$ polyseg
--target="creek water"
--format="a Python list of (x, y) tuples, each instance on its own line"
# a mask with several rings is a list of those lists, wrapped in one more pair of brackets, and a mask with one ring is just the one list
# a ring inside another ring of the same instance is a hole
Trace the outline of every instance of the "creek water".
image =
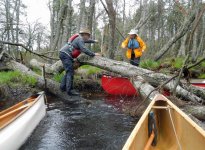
[(118, 98), (114, 97), (108, 97), (103, 95), (99, 96), (93, 96), (85, 99), (89, 99), (89, 103), (84, 103), (80, 102), (82, 98), (80, 97), (77, 98), (76, 102), (66, 104), (62, 102), (58, 99), (49, 99), (49, 108), (47, 112), (46, 116), (40, 123), (26, 142), (21, 148), (20, 150), (85, 150), (118, 150), (122, 148), (138, 120), (137, 118), (133, 118), (127, 115), (122, 112), (122, 102), (128, 102), (134, 100)]

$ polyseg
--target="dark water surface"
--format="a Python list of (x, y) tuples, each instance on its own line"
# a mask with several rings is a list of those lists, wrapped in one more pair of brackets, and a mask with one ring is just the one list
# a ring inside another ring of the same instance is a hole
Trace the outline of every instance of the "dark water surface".
[[(88, 99), (92, 102), (90, 103), (79, 103), (79, 100), (75, 103), (69, 104), (63, 104), (60, 100), (56, 99), (50, 102), (50, 108), (47, 113), (46, 117), (42, 120), (30, 137), (20, 150), (87, 150), (118, 150), (122, 148), (128, 137), (135, 125), (137, 120), (129, 116), (122, 113), (121, 110), (120, 105), (116, 105), (121, 102), (119, 99), (115, 99), (107, 98), (104, 96), (91, 96), (93, 97)], [(82, 99), (80, 97), (77, 99)]]

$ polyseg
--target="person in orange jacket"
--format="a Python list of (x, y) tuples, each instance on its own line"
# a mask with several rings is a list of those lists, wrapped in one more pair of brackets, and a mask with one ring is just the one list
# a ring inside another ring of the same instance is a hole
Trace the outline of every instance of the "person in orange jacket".
[(127, 48), (126, 55), (129, 60), (130, 58), (130, 64), (134, 65), (135, 66), (139, 66), (140, 62), (140, 58), (145, 50), (146, 49), (146, 45), (144, 41), (137, 35), (137, 31), (136, 30), (132, 30), (128, 33), (129, 35), (122, 43), (121, 47), (123, 48)]

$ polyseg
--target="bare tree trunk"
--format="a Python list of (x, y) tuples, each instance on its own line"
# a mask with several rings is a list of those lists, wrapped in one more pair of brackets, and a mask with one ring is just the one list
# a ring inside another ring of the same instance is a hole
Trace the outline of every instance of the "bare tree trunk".
[(205, 18), (203, 18), (202, 21), (202, 33), (200, 39), (200, 41), (196, 55), (196, 58), (200, 57), (198, 56), (203, 56), (203, 51), (205, 39), (205, 29), (204, 25), (205, 21)]
[(90, 0), (90, 4), (88, 13), (87, 26), (91, 33), (92, 36), (93, 23), (95, 8), (95, 0)]
[[(90, 0), (90, 6), (88, 8), (87, 25), (87, 28), (90, 30), (91, 34), (92, 36), (93, 34), (93, 21), (95, 16), (94, 12), (95, 14), (95, 0)], [(89, 49), (91, 49), (91, 44), (88, 45)]]
[(104, 0), (106, 1), (108, 14), (109, 20), (109, 25), (110, 29), (109, 32), (110, 30), (109, 45), (108, 49), (109, 53), (109, 58), (113, 59), (114, 57), (114, 50), (116, 49), (115, 46), (115, 40), (116, 36), (115, 38), (116, 22), (116, 12), (113, 5), (113, 0)]
[(126, 3), (126, 2), (127, 1), (123, 0), (123, 16), (122, 20), (123, 24), (123, 33), (122, 33), (124, 36), (125, 32), (125, 24), (126, 16), (125, 11), (126, 7), (125, 9)]
[(77, 32), (79, 32), (81, 28), (85, 28), (86, 27), (85, 16), (85, 12), (86, 12), (85, 8), (86, 10), (85, 5), (85, 0), (80, 0), (80, 10), (78, 22), (77, 27)]
[(195, 32), (193, 39), (192, 53), (192, 54), (191, 58), (192, 56), (191, 60), (192, 58), (192, 62), (195, 62), (197, 58), (196, 55), (198, 50), (197, 47), (198, 49), (197, 42), (197, 32)]
[(54, 8), (54, 4), (50, 1), (52, 0), (49, 0), (49, 4), (48, 2), (49, 6), (50, 14), (50, 22), (51, 34), (50, 41), (50, 45), (49, 49), (53, 48), (52, 47), (52, 44), (54, 40), (54, 34), (55, 36), (54, 29), (55, 31), (54, 25), (55, 27), (55, 12), (53, 6)]
[(64, 2), (61, 7), (59, 13), (59, 18), (56, 31), (55, 37), (53, 43), (50, 44), (52, 44), (51, 51), (54, 51), (55, 50), (57, 45), (58, 45), (59, 40), (63, 25), (63, 21), (65, 20), (66, 16), (66, 11), (68, 7), (67, 4), (68, 0), (64, 1)]
[(68, 7), (67, 11), (66, 20), (64, 22), (64, 27), (62, 39), (62, 45), (63, 45), (67, 42), (69, 37), (71, 37), (72, 27), (73, 11), (74, 11), (72, 7), (72, 0), (68, 0)]
[[(7, 41), (10, 41), (10, 23), (9, 25), (10, 21), (10, 2), (11, 1), (7, 0), (5, 2), (5, 7), (6, 13), (5, 11), (6, 15), (6, 25), (5, 30), (7, 34)], [(11, 54), (10, 47), (11, 46), (8, 46), (8, 50), (9, 54)]]
[(174, 43), (175, 43), (185, 35), (189, 29), (192, 23), (195, 19), (196, 14), (198, 9), (196, 6), (194, 10), (193, 9), (189, 17), (186, 19), (185, 20), (184, 24), (183, 24), (176, 35), (167, 42), (168, 43), (164, 45), (161, 50), (157, 52), (155, 56), (154, 60), (158, 61), (171, 47)]
[[(14, 42), (19, 43), (19, 28), (20, 16), (20, 12), (21, 0), (16, 0), (16, 4), (17, 2), (16, 7), (17, 7), (16, 12), (16, 41)], [(17, 45), (16, 50), (16, 55), (18, 58), (19, 54), (19, 49)]]
[(109, 26), (107, 25), (105, 25), (103, 31), (102, 35), (101, 48), (101, 52), (103, 55), (104, 56), (108, 56), (108, 52), (109, 42)]
[(188, 35), (188, 33), (182, 38), (180, 47), (178, 53), (177, 57), (185, 57), (186, 55), (186, 42)]
[[(142, 19), (144, 22), (144, 20), (148, 14), (148, 8), (149, 10), (148, 6), (147, 2), (148, 4), (147, 0), (143, 0), (142, 7), (141, 6), (142, 11), (141, 14), (141, 18), (139, 22), (142, 22)], [(143, 35), (143, 38), (144, 40), (147, 34), (147, 30), (146, 29), (145, 30), (146, 26), (142, 26), (142, 28), (140, 30), (139, 34), (142, 35)], [(135, 28), (139, 30), (139, 28), (136, 28), (135, 26)]]

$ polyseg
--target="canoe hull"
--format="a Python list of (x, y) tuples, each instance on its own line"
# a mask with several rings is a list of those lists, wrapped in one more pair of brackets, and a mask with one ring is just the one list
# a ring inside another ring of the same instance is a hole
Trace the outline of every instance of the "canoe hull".
[(190, 83), (193, 85), (198, 87), (205, 88), (205, 83)]
[(132, 84), (129, 80), (128, 78), (122, 77), (115, 77), (104, 75), (103, 75), (101, 79), (102, 84), (101, 84), (103, 89), (109, 94), (112, 95), (117, 95), (132, 96), (137, 95), (137, 91), (136, 90)]
[(31, 134), (32, 132), (36, 127), (45, 115), (46, 113), (46, 108), (44, 100), (44, 94), (40, 94), (42, 95), (39, 95), (36, 102), (27, 110), (12, 122), (2, 129), (0, 131), (0, 149), (5, 150), (15, 150), (20, 148)]
[[(183, 150), (191, 150), (195, 149), (200, 150), (204, 150), (205, 142), (205, 131), (202, 129), (195, 123), (184, 113), (167, 99), (163, 96), (161, 95), (157, 95), (154, 100), (152, 100), (150, 104), (140, 119), (132, 132), (123, 148), (123, 150), (137, 150), (135, 149), (143, 150), (149, 138), (148, 135), (148, 115), (152, 109), (153, 113), (154, 111), (157, 127), (157, 144), (156, 146), (152, 146), (151, 145), (150, 150), (177, 150), (179, 149), (179, 145), (177, 144), (177, 140), (175, 135), (172, 123), (173, 122), (179, 142)], [(156, 106), (164, 107), (169, 106), (170, 108), (170, 114), (168, 110), (168, 109), (153, 109), (154, 106), (156, 108)], [(172, 122), (171, 119), (169, 118), (172, 118)]]
[[(110, 94), (111, 95), (120, 95), (131, 96), (138, 95), (137, 91), (128, 78), (122, 77), (116, 77), (105, 75), (103, 75), (101, 79), (101, 83), (102, 87), (106, 93)], [(190, 83), (194, 86), (202, 88), (205, 88), (205, 83)], [(169, 91), (164, 89), (163, 94), (165, 96), (170, 96), (170, 92)]]

